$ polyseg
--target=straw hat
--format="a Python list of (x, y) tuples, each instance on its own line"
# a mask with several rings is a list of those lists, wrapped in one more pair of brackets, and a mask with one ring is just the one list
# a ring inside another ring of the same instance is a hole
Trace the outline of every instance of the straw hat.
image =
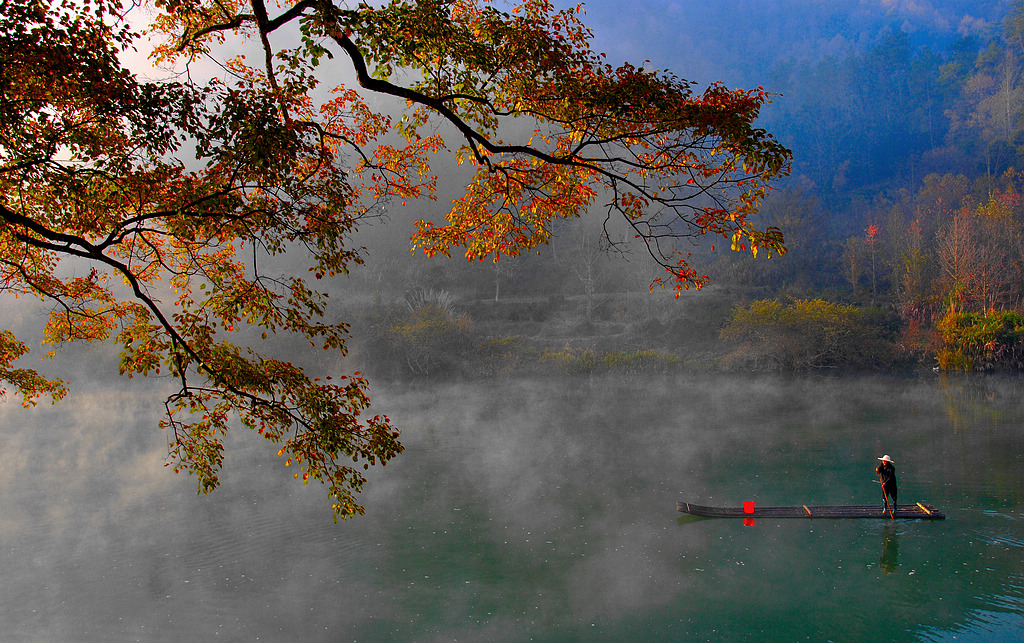
[(887, 454), (882, 457), (876, 459), (878, 459), (878, 460), (890, 463), (891, 463), (895, 462), (890, 458), (891, 457)]

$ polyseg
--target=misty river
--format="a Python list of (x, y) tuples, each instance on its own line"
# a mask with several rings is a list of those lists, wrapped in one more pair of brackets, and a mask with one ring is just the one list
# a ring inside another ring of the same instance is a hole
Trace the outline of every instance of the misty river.
[[(82, 385), (62, 403), (24, 411), (15, 398), (0, 404), (2, 531), (0, 620), (5, 641), (528, 641), (836, 640), (979, 641), (1024, 640), (1024, 382), (1019, 378), (945, 376), (840, 378), (732, 376), (702, 373), (658, 378), (531, 379), (408, 385), (374, 383), (374, 412), (387, 413), (402, 430), (406, 451), (386, 467), (373, 469), (361, 499), (367, 515), (334, 525), (324, 488), (295, 482), (270, 445), (242, 430), (229, 440), (222, 488), (210, 496), (197, 496), (193, 480), (163, 467), (167, 437), (156, 428), (162, 408), (157, 392), (115, 384)], [(765, 505), (882, 503), (874, 467), (883, 452), (895, 459), (902, 503), (927, 502), (946, 513), (946, 521), (758, 519), (752, 527), (735, 520), (694, 519), (675, 512), (675, 501), (734, 506), (748, 499)]]

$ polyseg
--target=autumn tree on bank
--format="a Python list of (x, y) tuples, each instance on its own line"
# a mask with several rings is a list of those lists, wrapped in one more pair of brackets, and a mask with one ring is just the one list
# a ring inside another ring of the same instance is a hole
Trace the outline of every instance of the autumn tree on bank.
[[(461, 250), (469, 260), (498, 260), (548, 243), (553, 220), (591, 214), (627, 224), (669, 277), (653, 280), (680, 288), (703, 285), (707, 278), (689, 262), (685, 242), (709, 236), (756, 255), (784, 252), (780, 230), (755, 228), (750, 221), (772, 180), (789, 172), (790, 152), (753, 123), (769, 95), (714, 85), (701, 92), (668, 72), (608, 64), (591, 50), (579, 8), (557, 12), (545, 0), (525, 0), (506, 13), (477, 0), (394, 2), (378, 7), (309, 0), (268, 6), (262, 1), (157, 0), (149, 7), (157, 62), (184, 70), (212, 60), (224, 74), (206, 82), (187, 72), (157, 82), (142, 80), (121, 65), (120, 56), (143, 43), (119, 0), (8, 0), (0, 4), (0, 284), (6, 297), (32, 294), (53, 305), (44, 333), (46, 343), (112, 338), (121, 348), (121, 374), (172, 377), (176, 389), (166, 402), (171, 466), (196, 474), (200, 492), (217, 487), (225, 432), (235, 420), (266, 437), (300, 476), (327, 484), (337, 518), (363, 511), (354, 498), (364, 481), (361, 469), (399, 454), (398, 432), (385, 415), (368, 417), (367, 382), (356, 373), (328, 383), (271, 354), (266, 342), (280, 332), (295, 333), (325, 349), (345, 351), (346, 326), (324, 323), (325, 297), (302, 275), (272, 275), (266, 267), (275, 254), (303, 255), (314, 280), (344, 274), (362, 259), (348, 241), (361, 219), (387, 199), (431, 198), (436, 184), (429, 167), (443, 151), (473, 168), (473, 178), (442, 221), (420, 221), (411, 242), (429, 255)], [(67, 385), (12, 365), (27, 347), (7, 331), (0, 343), (0, 379), (31, 404), (39, 395), (62, 396)], [(368, 108), (367, 93), (405, 101), (406, 110), (397, 122)], [(360, 88), (334, 87), (327, 99), (320, 82), (341, 72), (353, 72)], [(432, 134), (441, 122), (458, 132), (451, 141)], [(406, 144), (390, 145), (381, 138), (394, 131)], [(526, 123), (534, 134), (506, 141)], [(256, 63), (222, 52), (245, 50)]]

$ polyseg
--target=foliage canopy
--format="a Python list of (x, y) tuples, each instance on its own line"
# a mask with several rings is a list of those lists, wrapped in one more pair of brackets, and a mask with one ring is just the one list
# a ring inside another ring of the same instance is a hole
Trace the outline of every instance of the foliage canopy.
[[(163, 38), (153, 51), (155, 61), (189, 71), (212, 61), (224, 73), (206, 82), (187, 72), (161, 81), (140, 80), (120, 59), (142, 41), (120, 0), (5, 0), (0, 9), (0, 286), (7, 295), (35, 295), (54, 305), (43, 335), (49, 343), (112, 338), (121, 346), (120, 371), (127, 376), (165, 374), (177, 381), (163, 425), (171, 431), (169, 464), (197, 475), (200, 492), (215, 489), (223, 456), (222, 437), (235, 419), (280, 446), (279, 454), (303, 476), (327, 484), (337, 518), (362, 512), (354, 497), (365, 480), (355, 465), (384, 464), (403, 449), (387, 416), (367, 417), (367, 383), (358, 373), (325, 383), (292, 363), (272, 357), (264, 341), (281, 330), (298, 334), (324, 349), (345, 350), (346, 325), (324, 323), (325, 297), (299, 275), (270, 275), (267, 265), (276, 254), (303, 255), (315, 280), (346, 273), (363, 259), (348, 242), (358, 223), (387, 200), (435, 196), (430, 164), (442, 150), (473, 168), (473, 178), (441, 222), (420, 221), (412, 243), (430, 255), (461, 249), (471, 260), (515, 255), (549, 241), (552, 221), (597, 210), (626, 222), (679, 289), (707, 281), (690, 263), (682, 242), (707, 235), (724, 237), (737, 251), (784, 253), (780, 230), (755, 228), (749, 220), (774, 179), (789, 172), (790, 152), (754, 123), (769, 94), (712, 86), (701, 92), (670, 73), (624, 65), (614, 68), (591, 50), (580, 7), (558, 12), (546, 0), (524, 0), (506, 13), (480, 0), (394, 0), (381, 6), (302, 0), (269, 7), (261, 0), (154, 0), (149, 35)], [(65, 383), (11, 367), (25, 346), (6, 331), (0, 344), (0, 378), (30, 401), (41, 395), (62, 396)], [(405, 100), (408, 106), (398, 121), (368, 108), (365, 93)], [(353, 73), (362, 91), (338, 85), (326, 99), (319, 82), (343, 68)], [(457, 146), (435, 134), (440, 123), (455, 128)], [(256, 66), (229, 51), (258, 51)]]

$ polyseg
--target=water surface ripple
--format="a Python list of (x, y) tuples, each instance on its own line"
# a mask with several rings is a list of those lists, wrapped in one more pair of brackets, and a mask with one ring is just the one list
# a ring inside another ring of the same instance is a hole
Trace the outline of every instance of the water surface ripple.
[[(877, 637), (882, 622), (887, 638), (898, 641), (1024, 641), (1024, 405), (1020, 378), (767, 378), (702, 374), (669, 378), (481, 381), (467, 384), (375, 385), (375, 406), (402, 428), (406, 452), (385, 468), (373, 469), (363, 496), (367, 515), (334, 525), (324, 489), (296, 483), (269, 446), (247, 434), (230, 437), (222, 488), (210, 496), (196, 495), (193, 481), (163, 467), (166, 437), (156, 430), (160, 396), (93, 387), (60, 405), (26, 411), (10, 400), (0, 405), (0, 497), (3, 501), (0, 606), (4, 640), (150, 641), (211, 640), (497, 641), (864, 640)], [(861, 504), (882, 502), (873, 466), (883, 452), (896, 458), (901, 502), (928, 501), (948, 514), (946, 521), (832, 520), (708, 520), (682, 516), (674, 510), (676, 500), (713, 505)]]

